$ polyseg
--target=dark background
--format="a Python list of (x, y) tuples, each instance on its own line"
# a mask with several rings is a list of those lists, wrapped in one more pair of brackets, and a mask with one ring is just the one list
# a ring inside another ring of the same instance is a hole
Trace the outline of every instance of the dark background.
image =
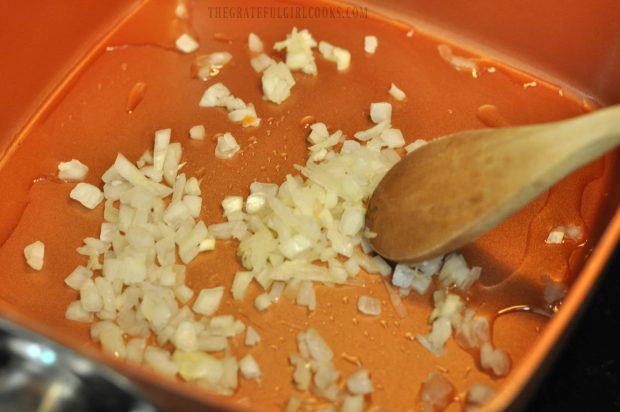
[(620, 411), (620, 247), (617, 246), (613, 256), (606, 268), (604, 276), (580, 321), (570, 336), (561, 352), (527, 407), (526, 411)]

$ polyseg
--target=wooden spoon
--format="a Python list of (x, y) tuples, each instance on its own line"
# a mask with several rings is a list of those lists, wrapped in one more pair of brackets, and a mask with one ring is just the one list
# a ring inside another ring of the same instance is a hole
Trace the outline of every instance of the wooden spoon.
[(562, 121), (538, 125), (466, 131), (439, 138), (407, 155), (387, 173), (375, 190), (369, 203), (366, 221), (367, 227), (378, 235), (370, 241), (376, 251), (388, 259), (399, 262), (418, 263), (452, 251), (471, 242), (494, 227), (569, 173), (600, 156), (620, 143), (620, 106), (614, 106), (585, 115)]

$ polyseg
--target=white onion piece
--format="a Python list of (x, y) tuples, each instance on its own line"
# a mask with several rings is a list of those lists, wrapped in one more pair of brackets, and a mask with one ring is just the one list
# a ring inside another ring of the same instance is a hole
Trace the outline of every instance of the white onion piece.
[(190, 139), (197, 140), (204, 140), (206, 135), (206, 131), (204, 125), (194, 125), (196, 126), (192, 126), (189, 130), (189, 135)]
[(262, 79), (262, 87), (264, 99), (271, 101), (277, 104), (281, 103), (289, 97), (291, 88), (296, 84), (289, 69), (286, 64), (281, 62), (269, 65), (263, 72)]
[(254, 305), (257, 310), (261, 312), (265, 311), (272, 303), (270, 296), (266, 293), (264, 293), (257, 296), (254, 302)]
[(319, 50), (322, 55), (325, 59), (336, 63), (338, 71), (344, 71), (348, 69), (350, 65), (351, 59), (351, 55), (349, 51), (345, 49), (335, 46), (322, 40), (319, 44)]
[(473, 77), (478, 77), (478, 67), (475, 61), (470, 59), (454, 55), (451, 46), (444, 44), (442, 44), (437, 47), (440, 57), (447, 62), (453, 66), (456, 70), (461, 71), (466, 71), (471, 73)]
[(260, 380), (261, 375), (261, 371), (259, 366), (255, 359), (249, 354), (242, 358), (239, 362), (239, 368), (244, 378), (247, 379)]
[(79, 202), (85, 207), (89, 209), (93, 209), (103, 201), (104, 196), (100, 189), (93, 185), (87, 183), (79, 182), (73, 189), (70, 193), (70, 198)]
[(200, 314), (207, 315), (211, 315), (217, 311), (221, 302), (224, 292), (224, 288), (220, 286), (208, 289), (202, 289), (199, 294), (192, 308), (195, 312)]
[(458, 344), (467, 349), (479, 347), (484, 343), (490, 341), (490, 328), (488, 320), (485, 317), (481, 316), (474, 317), (474, 311), (470, 309), (467, 309), (462, 322), (456, 329), (456, 334), (455, 338)]
[(251, 52), (255, 53), (259, 53), (263, 51), (263, 43), (261, 39), (254, 33), (250, 33), (248, 36), (248, 47)]
[(174, 376), (178, 371), (178, 367), (175, 362), (170, 359), (170, 353), (163, 349), (152, 346), (147, 346), (144, 352), (144, 363), (156, 371), (165, 375)]
[(407, 311), (403, 303), (399, 294), (388, 282), (384, 277), (382, 280), (390, 298), (390, 301), (395, 311), (400, 318), (404, 318), (407, 317)]
[(199, 48), (199, 43), (190, 35), (185, 33), (179, 36), (175, 42), (176, 48), (180, 51), (187, 54), (191, 53), (195, 51)]
[(343, 400), (340, 412), (364, 412), (364, 396), (360, 395), (346, 395)]
[(45, 247), (44, 243), (40, 241), (36, 241), (24, 247), (24, 256), (27, 264), (33, 269), (39, 271), (42, 269), (44, 261)]
[(488, 341), (482, 344), (480, 351), (480, 362), (482, 369), (489, 370), (496, 376), (504, 376), (509, 372), (511, 363), (507, 354), (503, 350), (493, 347)]
[(366, 296), (359, 296), (357, 304), (358, 311), (366, 315), (373, 316), (377, 316), (381, 314), (381, 303), (379, 299), (374, 298)]
[(346, 383), (348, 391), (355, 395), (363, 395), (372, 393), (374, 389), (367, 370), (362, 369), (357, 371), (348, 376)]
[(311, 281), (303, 281), (300, 286), (296, 298), (296, 303), (299, 305), (306, 306), (310, 311), (314, 311), (316, 308), (316, 296), (314, 288)]
[(416, 338), (421, 345), (436, 356), (441, 356), (444, 352), (444, 345), (451, 335), (452, 331), (450, 320), (441, 316), (432, 323), (432, 330), (429, 334), (424, 336), (418, 334)]
[(171, 129), (163, 129), (155, 132), (154, 146), (153, 153), (153, 166), (154, 170), (159, 171), (163, 171), (164, 162), (170, 142), (171, 133)]
[(240, 147), (232, 134), (228, 133), (224, 133), (224, 134), (218, 137), (218, 139), (215, 151), (215, 156), (220, 159), (229, 159), (233, 157), (240, 149)]
[(406, 98), (406, 94), (399, 88), (393, 83), (392, 82), (390, 88), (388, 92), (395, 100), (401, 101), (405, 99)]
[(254, 58), (250, 60), (250, 63), (253, 69), (258, 73), (260, 73), (272, 65), (275, 64), (275, 61), (264, 53), (261, 53), (261, 54)]
[(420, 399), (423, 405), (422, 410), (428, 411), (441, 410), (445, 409), (452, 400), (452, 395), (454, 392), (454, 386), (443, 376), (437, 372), (431, 372), (423, 382), (421, 386), (420, 395)]
[(88, 174), (89, 168), (78, 160), (76, 159), (72, 159), (67, 162), (60, 162), (58, 165), (58, 178), (66, 182), (79, 181), (83, 180), (86, 176)]
[(568, 286), (562, 282), (557, 282), (552, 279), (548, 276), (543, 276), (543, 282), (545, 285), (543, 297), (544, 297), (544, 301), (548, 304), (552, 304), (557, 302), (564, 298), (568, 291)]
[(312, 48), (316, 47), (317, 43), (312, 36), (309, 31), (305, 29), (300, 31), (295, 26), (289, 35), (288, 33), (286, 40), (281, 41), (274, 44), (274, 49), (278, 51), (286, 49), (286, 64), (290, 70), (300, 70), (306, 74), (317, 75), (317, 69), (314, 57), (312, 53)]
[(548, 235), (547, 240), (546, 238), (545, 243), (550, 244), (562, 244), (563, 242), (564, 236), (565, 234), (563, 230), (558, 230), (558, 228), (554, 228)]
[(405, 146), (405, 140), (402, 133), (400, 129), (389, 128), (381, 133), (380, 137), (384, 145), (390, 148), (397, 148)]
[(370, 54), (374, 54), (377, 48), (378, 44), (378, 40), (376, 36), (369, 35), (364, 37), (364, 49), (366, 53)]
[(215, 83), (206, 90), (201, 98), (199, 105), (201, 107), (216, 107), (221, 104), (223, 98), (231, 95), (230, 91), (224, 84), (220, 83)]
[[(299, 398), (293, 396), (293, 397), (289, 398), (289, 400), (286, 407), (285, 412), (297, 412), (301, 406), (302, 402)], [(349, 412), (353, 412), (355, 411), (351, 411)]]
[(197, 333), (195, 328), (192, 322), (188, 321), (183, 321), (177, 328), (173, 337), (172, 341), (177, 348), (184, 351), (190, 352), (194, 351), (198, 349)]
[(379, 102), (377, 103), (371, 103), (370, 108), (370, 115), (371, 119), (375, 124), (379, 124), (383, 122), (391, 122), (392, 107), (390, 103), (386, 102)]
[(87, 323), (91, 323), (94, 319), (93, 314), (85, 310), (82, 305), (80, 301), (74, 301), (69, 304), (65, 312), (65, 318), (70, 320)]
[(259, 343), (261, 339), (259, 335), (255, 329), (251, 326), (246, 327), (246, 333), (244, 342), (246, 346), (253, 346)]
[(465, 410), (467, 412), (473, 412), (481, 410), (483, 406), (491, 400), (495, 394), (495, 390), (490, 386), (485, 384), (475, 383), (471, 385), (471, 386), (467, 394)]
[(126, 347), (126, 359), (132, 362), (138, 363), (138, 364), (142, 363), (143, 358), (144, 354), (144, 350), (146, 347), (146, 339), (142, 338), (133, 338), (127, 342)]
[(84, 309), (89, 312), (99, 312), (103, 307), (103, 301), (92, 279), (86, 279), (82, 284), (80, 291), (80, 300)]
[(466, 291), (480, 278), (480, 268), (476, 268), (470, 269), (467, 265), (463, 256), (459, 254), (452, 254), (447, 257), (439, 274), (439, 278), (443, 286), (447, 286), (453, 284), (461, 290)]
[(76, 290), (80, 290), (81, 287), (86, 280), (92, 278), (93, 272), (85, 267), (83, 266), (77, 266), (70, 275), (67, 276), (64, 281), (70, 287)]

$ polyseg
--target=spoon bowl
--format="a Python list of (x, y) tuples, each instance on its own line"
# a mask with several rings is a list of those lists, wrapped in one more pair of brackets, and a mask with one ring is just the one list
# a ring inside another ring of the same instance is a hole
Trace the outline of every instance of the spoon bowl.
[(465, 131), (436, 139), (410, 153), (389, 171), (376, 188), (369, 202), (366, 220), (367, 227), (377, 235), (370, 242), (375, 250), (384, 257), (397, 262), (418, 263), (447, 253), (470, 243), (520, 209), (549, 187), (576, 169), (600, 156), (620, 143), (620, 106), (613, 106), (593, 113), (562, 121), (537, 125)]

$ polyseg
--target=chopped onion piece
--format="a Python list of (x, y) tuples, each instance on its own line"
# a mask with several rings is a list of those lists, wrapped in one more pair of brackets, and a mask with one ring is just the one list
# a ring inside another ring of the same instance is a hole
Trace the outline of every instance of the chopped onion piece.
[(454, 392), (454, 386), (443, 376), (437, 372), (431, 372), (423, 382), (421, 386), (420, 395), (420, 400), (422, 404), (422, 410), (427, 411), (444, 410), (452, 400), (452, 396)]
[(390, 298), (390, 300), (395, 311), (400, 318), (404, 318), (407, 317), (407, 311), (403, 303), (399, 294), (388, 282), (384, 277), (382, 280)]
[(171, 360), (169, 352), (163, 349), (152, 346), (147, 346), (144, 352), (144, 363), (156, 371), (165, 375), (172, 376), (176, 375), (179, 369), (176, 363)]
[(68, 305), (64, 315), (66, 319), (79, 322), (90, 323), (92, 322), (94, 318), (92, 313), (89, 312), (84, 309), (80, 301), (74, 301)]
[(70, 287), (76, 290), (80, 290), (84, 282), (88, 279), (92, 278), (93, 272), (85, 267), (83, 266), (77, 266), (70, 275), (67, 276), (64, 281)]
[(188, 321), (183, 321), (177, 328), (173, 337), (172, 341), (177, 348), (184, 351), (191, 352), (197, 350), (198, 348), (197, 334), (196, 329), (192, 322)]
[(271, 101), (277, 104), (281, 103), (289, 97), (291, 88), (296, 84), (289, 69), (286, 64), (281, 62), (269, 65), (263, 73), (262, 78), (262, 87), (264, 99)]
[(40, 241), (36, 241), (24, 247), (24, 256), (28, 265), (33, 269), (39, 271), (42, 269), (44, 261), (45, 247), (44, 243)]
[(240, 147), (235, 139), (232, 134), (227, 132), (222, 135), (218, 137), (217, 145), (215, 151), (215, 156), (220, 159), (229, 159), (233, 157), (240, 149)]
[(470, 59), (454, 55), (450, 46), (445, 44), (442, 44), (437, 47), (440, 57), (447, 62), (453, 66), (456, 70), (461, 71), (466, 71), (471, 73), (473, 77), (478, 77), (478, 68), (476, 62)]
[(89, 170), (89, 168), (78, 160), (73, 159), (67, 162), (60, 162), (58, 166), (58, 178), (66, 182), (79, 181), (83, 180), (86, 176)]
[(389, 91), (390, 96), (392, 96), (395, 100), (400, 101), (404, 100), (406, 98), (406, 94), (399, 88), (393, 83), (392, 82)]
[(441, 356), (444, 352), (444, 345), (451, 335), (452, 331), (450, 320), (441, 316), (433, 322), (432, 330), (429, 334), (424, 336), (418, 334), (416, 338), (420, 343), (424, 347), (436, 356)]
[(224, 217), (233, 214), (231, 213), (242, 211), (244, 202), (243, 197), (239, 196), (225, 196), (221, 204), (224, 211)]
[(299, 31), (295, 26), (289, 35), (288, 33), (286, 40), (281, 41), (274, 44), (274, 49), (278, 51), (286, 49), (286, 64), (290, 70), (301, 70), (304, 74), (317, 75), (317, 69), (314, 57), (312, 53), (312, 48), (316, 47), (317, 43), (307, 29)]
[(544, 300), (547, 304), (551, 304), (555, 303), (559, 301), (565, 297), (568, 291), (568, 286), (562, 282), (557, 282), (552, 279), (548, 275), (544, 275), (542, 280), (545, 286), (544, 291)]
[(491, 386), (484, 384), (475, 383), (471, 385), (471, 386), (467, 394), (465, 410), (467, 412), (473, 412), (477, 411), (482, 410), (483, 406), (491, 400), (495, 394), (495, 390)]
[(260, 73), (272, 65), (275, 64), (275, 61), (264, 53), (261, 53), (256, 57), (250, 60), (250, 63), (253, 69), (258, 73)]
[(364, 37), (364, 49), (366, 53), (370, 54), (374, 54), (377, 48), (378, 44), (378, 40), (376, 36), (369, 35)]
[(402, 133), (400, 129), (389, 128), (382, 132), (380, 136), (383, 143), (385, 145), (389, 148), (397, 148), (405, 146), (405, 140)]
[(383, 122), (391, 122), (392, 107), (390, 103), (386, 102), (379, 102), (377, 103), (371, 103), (370, 108), (370, 115), (371, 119), (375, 124), (379, 124)]
[(322, 55), (325, 59), (336, 63), (338, 71), (343, 71), (349, 68), (351, 59), (351, 55), (349, 51), (345, 49), (335, 46), (322, 40), (319, 44), (319, 50)]
[(175, 43), (177, 49), (182, 52), (188, 54), (193, 52), (197, 50), (199, 46), (198, 42), (190, 35), (185, 33), (178, 37)]
[(546, 240), (545, 239), (545, 243), (550, 244), (562, 244), (563, 242), (564, 235), (564, 231), (561, 231), (554, 229), (549, 234)]
[(406, 152), (409, 153), (427, 144), (428, 143), (424, 140), (422, 139), (418, 139), (406, 146), (405, 147)]
[(153, 154), (153, 168), (157, 171), (163, 171), (164, 162), (170, 142), (171, 133), (171, 129), (163, 129), (155, 132), (155, 136)]
[(355, 395), (364, 395), (372, 393), (374, 389), (367, 370), (362, 369), (357, 371), (353, 373), (348, 377), (346, 382), (348, 391)]
[(495, 348), (488, 342), (482, 344), (480, 351), (480, 363), (482, 368), (491, 371), (496, 376), (504, 376), (510, 371), (510, 359), (507, 354), (503, 350)]
[(85, 207), (89, 209), (93, 209), (103, 201), (104, 196), (100, 189), (93, 185), (86, 183), (81, 182), (76, 185), (70, 193), (70, 198), (79, 202)]
[(204, 140), (204, 139), (206, 135), (206, 131), (204, 125), (194, 125), (196, 126), (192, 126), (189, 130), (189, 135), (190, 139), (197, 140)]
[(248, 36), (248, 47), (250, 51), (255, 53), (259, 53), (263, 51), (263, 43), (261, 39), (254, 33), (250, 33)]
[(224, 292), (224, 288), (220, 286), (208, 289), (202, 289), (199, 294), (192, 308), (195, 312), (200, 314), (209, 316), (216, 312), (221, 302)]
[(439, 274), (439, 278), (443, 286), (448, 286), (453, 284), (461, 290), (466, 291), (479, 279), (481, 270), (480, 268), (474, 268), (470, 269), (467, 265), (463, 256), (459, 254), (452, 254), (447, 257)]
[(343, 400), (340, 412), (364, 412), (364, 396), (360, 395), (346, 395)]
[(366, 296), (361, 296), (358, 298), (357, 307), (361, 313), (372, 316), (377, 316), (381, 314), (381, 303), (379, 299), (374, 298)]
[(244, 342), (246, 346), (253, 346), (259, 343), (261, 339), (259, 335), (255, 329), (251, 326), (246, 327), (246, 333)]
[(296, 298), (296, 302), (298, 305), (307, 306), (310, 311), (314, 311), (316, 308), (316, 296), (314, 288), (311, 281), (303, 281), (300, 286)]
[(261, 375), (261, 371), (259, 365), (252, 356), (253, 355), (248, 354), (240, 360), (239, 364), (239, 368), (242, 374), (245, 379), (249, 379), (260, 380)]
[(255, 300), (254, 305), (255, 306), (257, 310), (261, 312), (266, 310), (271, 304), (272, 302), (270, 297), (268, 293), (265, 293), (258, 295)]
[(243, 300), (250, 284), (254, 276), (253, 272), (245, 271), (240, 271), (235, 274), (232, 285), (231, 290), (233, 299), (238, 300)]

